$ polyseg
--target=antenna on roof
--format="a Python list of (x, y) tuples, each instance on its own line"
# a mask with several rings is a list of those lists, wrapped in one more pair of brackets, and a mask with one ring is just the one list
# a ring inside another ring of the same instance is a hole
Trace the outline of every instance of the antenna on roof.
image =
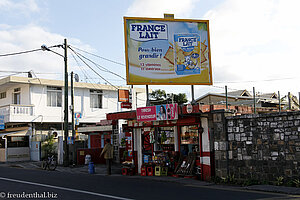
[(77, 74), (74, 75), (75, 81), (75, 82), (79, 82), (79, 75)]

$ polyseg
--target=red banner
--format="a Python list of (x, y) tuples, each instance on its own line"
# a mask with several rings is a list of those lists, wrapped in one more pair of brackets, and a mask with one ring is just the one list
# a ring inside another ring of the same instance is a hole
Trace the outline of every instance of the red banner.
[(137, 108), (137, 121), (154, 121), (169, 120), (173, 120), (178, 119), (178, 108), (177, 104), (164, 104), (162, 105), (153, 106), (147, 107)]

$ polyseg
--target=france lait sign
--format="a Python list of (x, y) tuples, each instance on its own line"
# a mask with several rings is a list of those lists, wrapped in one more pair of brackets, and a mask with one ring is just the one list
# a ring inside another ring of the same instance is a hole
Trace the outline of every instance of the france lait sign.
[(164, 105), (151, 106), (147, 107), (137, 108), (137, 121), (154, 121), (169, 120), (173, 120), (178, 119), (178, 104), (162, 104)]
[(208, 20), (165, 19), (124, 17), (125, 46), (126, 60), (127, 84), (132, 85), (160, 85), (176, 84), (181, 85), (212, 85), (212, 77), (210, 53), (209, 22)]

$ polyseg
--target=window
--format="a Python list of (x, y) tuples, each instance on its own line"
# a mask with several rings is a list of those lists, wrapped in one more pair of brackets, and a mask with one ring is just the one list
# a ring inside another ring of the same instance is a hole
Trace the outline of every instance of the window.
[(2, 99), (6, 98), (6, 92), (1, 92), (0, 95), (0, 99)]
[(47, 86), (47, 106), (54, 107), (61, 107), (62, 105), (62, 88), (58, 87), (55, 87)]
[(21, 92), (21, 88), (15, 88), (13, 94), (13, 104), (21, 104), (20, 99)]
[(29, 136), (8, 136), (7, 139), (7, 146), (10, 147), (29, 147)]
[(103, 91), (101, 90), (90, 90), (90, 107), (93, 108), (102, 108), (102, 99)]

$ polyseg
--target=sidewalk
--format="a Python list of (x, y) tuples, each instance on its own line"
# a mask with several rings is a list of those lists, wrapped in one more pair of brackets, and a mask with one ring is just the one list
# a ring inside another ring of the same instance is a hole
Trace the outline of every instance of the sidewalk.
[[(255, 185), (244, 187), (240, 186), (218, 185), (214, 183), (192, 179), (193, 178), (181, 178), (165, 176), (145, 176), (135, 175), (133, 176), (126, 176), (127, 178), (136, 179), (140, 179), (156, 181), (170, 182), (182, 184), (187, 186), (196, 187), (211, 187), (226, 190), (238, 190), (242, 191), (248, 190), (265, 192), (282, 193), (292, 195), (300, 195), (300, 188), (292, 187), (279, 186), (269, 185)], [(0, 167), (12, 167), (38, 170), (42, 170), (41, 166), (41, 162), (35, 162), (30, 161), (26, 162), (4, 163), (0, 163)], [(56, 171), (68, 173), (82, 173), (87, 174), (89, 173), (88, 169), (88, 165), (81, 166), (69, 167), (57, 166)], [(106, 175), (106, 166), (103, 164), (95, 164), (95, 174), (90, 175), (98, 175), (102, 176)], [(113, 164), (112, 169), (112, 176), (121, 176), (121, 166), (118, 164)]]

